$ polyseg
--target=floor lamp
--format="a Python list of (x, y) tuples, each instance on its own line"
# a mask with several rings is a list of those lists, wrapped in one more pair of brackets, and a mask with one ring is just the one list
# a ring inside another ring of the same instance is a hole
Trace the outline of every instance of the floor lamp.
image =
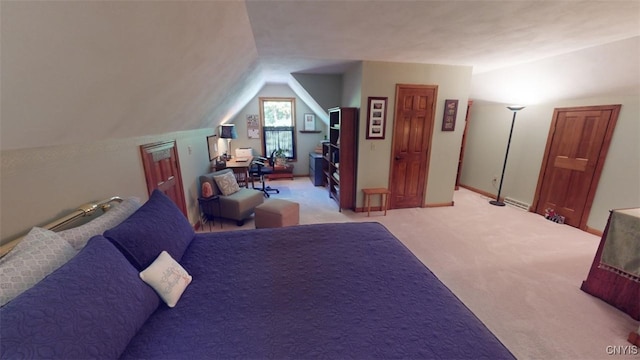
[(507, 146), (504, 161), (502, 172), (497, 195), (496, 200), (491, 200), (489, 203), (496, 206), (505, 206), (505, 203), (500, 200), (501, 191), (507, 162), (512, 135), (517, 112), (525, 108), (524, 106), (510, 106), (506, 107), (513, 112), (513, 116)]

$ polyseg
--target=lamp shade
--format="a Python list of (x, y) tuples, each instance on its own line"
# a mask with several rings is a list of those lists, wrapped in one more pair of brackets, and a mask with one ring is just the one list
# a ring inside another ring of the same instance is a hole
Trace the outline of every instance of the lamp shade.
[(227, 139), (237, 139), (238, 136), (235, 127), (235, 125), (231, 124), (225, 124), (220, 126), (220, 138)]

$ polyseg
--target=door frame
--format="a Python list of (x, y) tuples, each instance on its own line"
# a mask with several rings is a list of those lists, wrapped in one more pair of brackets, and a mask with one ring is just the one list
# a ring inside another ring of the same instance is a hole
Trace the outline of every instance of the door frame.
[(597, 159), (596, 165), (587, 196), (584, 208), (581, 215), (581, 220), (578, 228), (584, 231), (589, 231), (587, 225), (590, 213), (606, 158), (607, 153), (610, 145), (621, 106), (619, 103), (615, 105), (583, 106), (579, 107), (573, 107), (555, 108), (548, 135), (545, 149), (533, 202), (531, 208), (532, 212), (538, 213), (538, 207), (540, 200), (542, 185), (545, 178), (545, 173), (549, 159), (549, 154), (555, 132), (558, 117), (561, 112), (588, 111), (611, 111), (611, 116), (605, 134), (601, 150)]
[[(423, 132), (422, 136), (427, 145), (425, 160), (424, 180), (420, 185), (420, 190), (421, 202), (420, 207), (427, 207), (426, 200), (426, 192), (429, 175), (429, 169), (435, 123), (438, 93), (439, 85), (409, 84), (396, 84), (395, 98), (393, 112), (393, 127), (391, 135), (392, 137), (391, 149), (389, 161), (389, 178), (388, 183), (393, 185), (394, 173), (395, 149), (396, 118), (398, 107), (398, 100), (399, 90), (402, 88), (415, 88), (432, 89), (434, 93), (434, 96), (431, 109), (431, 125), (428, 131)], [(391, 196), (391, 201), (388, 202), (389, 209), (396, 209), (395, 204), (393, 200), (393, 196)]]
[(470, 114), (471, 108), (473, 104), (473, 100), (467, 100), (467, 107), (465, 115), (465, 121), (463, 133), (461, 142), (459, 158), (457, 171), (454, 190), (459, 190), (460, 186), (460, 182), (462, 167), (463, 166), (464, 154), (466, 145), (468, 128), (470, 119)]

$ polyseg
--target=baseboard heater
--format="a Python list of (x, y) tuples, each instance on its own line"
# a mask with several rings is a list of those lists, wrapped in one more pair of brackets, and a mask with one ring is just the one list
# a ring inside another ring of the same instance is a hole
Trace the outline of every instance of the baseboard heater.
[(524, 210), (529, 211), (530, 207), (530, 204), (517, 200), (507, 197), (504, 199), (504, 203), (510, 205)]

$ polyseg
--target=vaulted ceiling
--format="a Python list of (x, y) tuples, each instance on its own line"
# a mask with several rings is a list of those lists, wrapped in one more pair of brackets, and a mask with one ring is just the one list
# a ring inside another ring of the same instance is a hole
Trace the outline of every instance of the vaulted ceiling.
[(474, 66), (473, 97), (485, 101), (508, 101), (509, 80), (550, 89), (555, 98), (589, 96), (604, 91), (637, 92), (640, 82), (638, 45), (640, 37), (640, 1), (380, 1), (179, 1), (145, 2), (133, 1), (91, 2), (64, 1), (48, 2), (0, 2), (1, 30), (1, 150), (92, 141), (212, 127), (238, 113), (266, 82), (289, 83), (292, 73), (338, 73), (350, 62), (362, 60)]

